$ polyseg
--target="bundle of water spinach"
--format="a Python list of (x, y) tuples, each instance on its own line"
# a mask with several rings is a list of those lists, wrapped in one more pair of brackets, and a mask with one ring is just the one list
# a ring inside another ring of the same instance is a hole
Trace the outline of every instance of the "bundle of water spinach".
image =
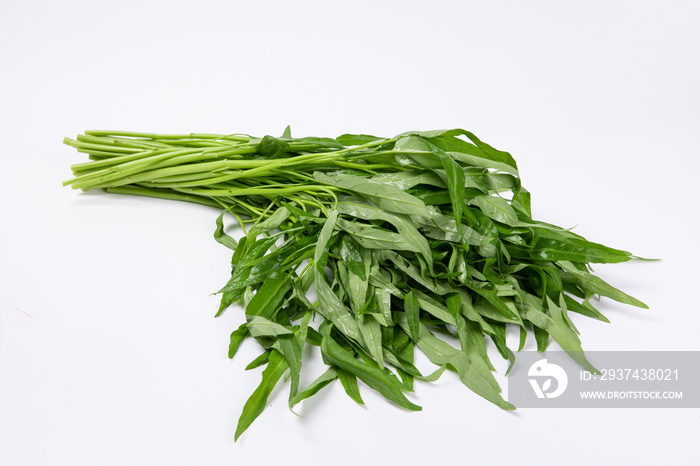
[[(101, 188), (110, 192), (195, 202), (222, 209), (214, 234), (217, 241), (233, 250), (231, 278), (221, 289), (219, 315), (235, 302), (245, 310), (246, 322), (231, 333), (229, 355), (231, 359), (246, 337), (256, 340), (263, 351), (247, 368), (265, 366), (260, 385), (246, 402), (235, 433), (236, 440), (262, 412), (275, 385), (288, 379), (290, 408), (337, 379), (351, 398), (362, 405), (358, 380), (404, 409), (421, 410), (404, 395), (413, 390), (414, 380), (435, 381), (445, 369), (453, 371), (468, 388), (505, 410), (515, 408), (502, 398), (487, 352), (487, 339), (512, 366), (516, 356), (505, 340), (508, 326), (520, 328), (519, 351), (532, 333), (541, 351), (552, 338), (583, 368), (594, 371), (584, 355), (570, 312), (607, 321), (591, 302), (601, 296), (642, 308), (647, 306), (592, 274), (589, 263), (617, 263), (635, 258), (628, 252), (593, 243), (568, 230), (532, 219), (529, 192), (522, 186), (515, 160), (462, 129), (404, 133), (392, 138), (346, 134), (336, 138), (293, 138), (288, 127), (281, 137), (204, 134), (173, 135), (112, 131), (90, 131), (63, 142), (90, 156), (90, 161), (72, 166), (74, 177), (64, 184), (82, 190)], [(318, 348), (329, 369), (308, 386), (301, 388), (302, 351), (308, 344)], [(229, 213), (246, 233), (239, 241), (224, 233), (224, 216)], [(422, 374), (414, 365), (416, 346), (437, 368), (432, 374)]]

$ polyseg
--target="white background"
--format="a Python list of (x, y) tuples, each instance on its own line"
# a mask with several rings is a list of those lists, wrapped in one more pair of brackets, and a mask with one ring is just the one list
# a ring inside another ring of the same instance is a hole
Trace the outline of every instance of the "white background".
[[(399, 464), (695, 464), (700, 413), (693, 409), (528, 410), (506, 413), (473, 394), (447, 373), (436, 385), (418, 383), (412, 399), (425, 407), (421, 413), (404, 412), (364, 389), (365, 407), (358, 407), (336, 384), (300, 406), (297, 417), (286, 408), (286, 388), (272, 395), (270, 406), (235, 445), (232, 440), (238, 414), (260, 378), (260, 371), (242, 371), (259, 350), (249, 341), (232, 362), (226, 356), (229, 333), (243, 320), (237, 308), (214, 320), (217, 298), (210, 295), (228, 279), (230, 252), (211, 239), (217, 210), (194, 205), (97, 193), (84, 195), (61, 186), (82, 156), (60, 142), (87, 129), (278, 134), (290, 123), (295, 136), (335, 136), (349, 131), (391, 136), (404, 131), (463, 127), (517, 158), (525, 186), (532, 192), (535, 218), (570, 227), (592, 240), (663, 260), (596, 267), (604, 278), (650, 305), (649, 311), (601, 302), (612, 324), (577, 318), (586, 350), (700, 350), (697, 333), (698, 298), (697, 191), (700, 115), (700, 3), (692, 1), (355, 2), (152, 2), (131, 0), (116, 2), (44, 1), (2, 2), (0, 9), (0, 203), (0, 465), (62, 465)], [(302, 381), (309, 384), (321, 368), (312, 362)], [(506, 365), (494, 356), (501, 376)]]

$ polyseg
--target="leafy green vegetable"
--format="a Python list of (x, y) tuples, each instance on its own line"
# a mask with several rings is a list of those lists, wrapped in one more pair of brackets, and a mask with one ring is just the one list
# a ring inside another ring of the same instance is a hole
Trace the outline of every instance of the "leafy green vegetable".
[[(64, 142), (89, 156), (90, 161), (72, 166), (74, 177), (64, 183), (72, 187), (192, 202), (223, 210), (215, 221), (214, 239), (232, 251), (230, 279), (220, 289), (221, 301), (217, 316), (236, 303), (245, 311), (245, 322), (230, 334), (228, 357), (233, 358), (246, 338), (253, 338), (263, 350), (245, 369), (265, 366), (260, 384), (244, 405), (235, 434), (236, 440), (263, 411), (272, 392), (288, 370), (290, 409), (337, 379), (351, 399), (363, 405), (362, 389), (372, 389), (403, 409), (421, 410), (405, 396), (417, 382), (432, 382), (449, 369), (472, 391), (504, 409), (515, 409), (502, 396), (485, 345), (488, 336), (511, 369), (517, 357), (505, 338), (509, 327), (519, 327), (521, 351), (530, 333), (540, 351), (553, 340), (586, 370), (595, 371), (584, 355), (572, 313), (608, 321), (591, 303), (600, 296), (645, 309), (647, 305), (593, 275), (589, 263), (619, 263), (636, 258), (629, 252), (594, 243), (570, 231), (532, 218), (530, 193), (522, 186), (514, 158), (461, 129), (404, 133), (392, 138), (347, 134), (334, 138), (293, 138), (289, 126), (280, 137), (257, 138), (241, 134), (158, 134), (92, 130)], [(328, 369), (305, 388), (300, 388), (304, 352), (311, 346), (319, 350)], [(413, 364), (416, 348), (438, 367), (424, 377)], [(230, 213), (244, 232), (238, 241), (226, 233), (225, 220)], [(318, 302), (308, 298), (313, 287)]]

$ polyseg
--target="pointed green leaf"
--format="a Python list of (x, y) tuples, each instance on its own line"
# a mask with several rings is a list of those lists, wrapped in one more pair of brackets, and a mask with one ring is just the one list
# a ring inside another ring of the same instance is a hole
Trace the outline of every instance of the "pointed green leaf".
[(283, 336), (280, 336), (273, 345), (273, 348), (279, 351), (284, 357), (289, 367), (291, 382), (289, 399), (290, 407), (291, 409), (291, 401), (297, 393), (300, 381), (300, 375), (302, 364), (302, 349), (299, 341), (296, 337), (296, 335), (287, 335)]
[(278, 157), (280, 156), (289, 150), (289, 144), (282, 140), (269, 135), (263, 137), (259, 144), (258, 149), (258, 153), (264, 156), (272, 158)]
[(423, 235), (419, 232), (414, 223), (408, 216), (399, 214), (392, 214), (381, 209), (369, 202), (361, 198), (353, 196), (349, 196), (340, 198), (337, 208), (339, 213), (366, 220), (382, 220), (391, 224), (402, 238), (413, 247), (404, 250), (410, 250), (422, 254), (424, 258), (432, 264), (432, 256), (429, 243)]
[[(524, 318), (540, 329), (548, 333), (569, 355), (575, 361), (584, 368), (593, 373), (598, 373), (597, 369), (590, 364), (585, 357), (582, 349), (580, 340), (574, 331), (567, 325), (560, 312), (556, 312), (549, 316), (544, 312), (536, 297), (527, 294), (527, 301), (523, 311)], [(549, 310), (558, 309), (555, 304)]]
[(216, 229), (214, 235), (215, 240), (221, 244), (233, 250), (237, 248), (238, 244), (235, 239), (224, 233), (223, 217), (226, 211), (223, 211), (216, 221)]
[(349, 397), (360, 405), (364, 405), (364, 401), (362, 399), (357, 382), (357, 378), (355, 375), (340, 368), (336, 367), (337, 376), (341, 383), (346, 393)]
[(408, 240), (400, 234), (387, 230), (382, 229), (369, 225), (352, 222), (339, 218), (336, 222), (339, 228), (350, 234), (362, 247), (370, 249), (383, 250), (399, 250), (417, 252), (421, 252), (414, 242)]
[(316, 290), (319, 300), (318, 312), (335, 325), (341, 333), (354, 340), (360, 343), (363, 342), (358, 326), (352, 314), (338, 297), (331, 289), (326, 280), (325, 274), (324, 270), (326, 266), (328, 254), (328, 248), (335, 225), (338, 219), (338, 211), (332, 211), (325, 223), (318, 237), (314, 258), (314, 274)]
[(384, 367), (384, 358), (382, 346), (381, 326), (377, 320), (371, 315), (366, 314), (357, 317), (358, 326), (365, 342), (368, 350), (371, 355), (380, 367)]
[(256, 316), (264, 317), (268, 319), (272, 317), (282, 304), (285, 296), (292, 286), (291, 280), (289, 276), (285, 275), (280, 277), (267, 279), (246, 307), (246, 314), (249, 318)]
[(268, 364), (271, 350), (265, 350), (265, 351), (248, 364), (245, 369), (246, 371), (254, 369), (263, 365)]
[(266, 406), (269, 395), (288, 367), (286, 360), (279, 352), (273, 350), (270, 356), (269, 362), (262, 375), (262, 381), (245, 404), (236, 429), (234, 440), (235, 442), (240, 436), (262, 412)]
[(359, 134), (344, 134), (336, 138), (338, 142), (345, 146), (352, 146), (361, 145), (374, 142), (383, 140), (384, 138), (369, 135)]
[(290, 402), (291, 408), (303, 400), (312, 396), (319, 392), (323, 388), (339, 377), (335, 368), (329, 367), (328, 369), (305, 389), (292, 398)]
[[(448, 343), (436, 337), (421, 323), (420, 328), (420, 339), (417, 345), (426, 355), (430, 361), (437, 365), (449, 365), (456, 371), (461, 381), (474, 392), (504, 409), (511, 410), (516, 408), (504, 400), (500, 394), (501, 390), (487, 365), (469, 356), (465, 353), (453, 347)], [(404, 329), (408, 326), (405, 320), (399, 319), (399, 323)]]
[(343, 262), (349, 269), (363, 280), (367, 279), (364, 260), (362, 256), (361, 247), (349, 234), (341, 234), (338, 245), (338, 251)]
[(250, 230), (249, 235), (254, 237), (263, 232), (275, 229), (279, 227), (284, 221), (288, 219), (291, 213), (287, 207), (282, 207), (277, 209), (265, 220), (257, 224)]
[(419, 317), (420, 305), (418, 299), (414, 298), (413, 291), (409, 291), (404, 298), (404, 312), (405, 312), (408, 325), (409, 335), (414, 342), (418, 342), (420, 338), (419, 330), (420, 322)]
[(488, 195), (480, 195), (473, 198), (469, 201), (469, 204), (479, 207), (488, 217), (496, 221), (512, 226), (516, 225), (518, 223), (518, 219), (517, 215), (507, 200), (500, 197)]
[(576, 269), (570, 261), (557, 261), (557, 264), (566, 272), (572, 276), (579, 285), (599, 295), (608, 297), (621, 303), (627, 304), (646, 309), (648, 309), (647, 305), (635, 298), (610, 285), (599, 277), (593, 275), (587, 272)]
[(357, 359), (349, 352), (342, 348), (330, 335), (330, 328), (327, 329), (323, 336), (321, 348), (324, 361), (328, 364), (336, 366), (341, 369), (353, 374), (370, 387), (377, 391), (384, 397), (398, 405), (411, 410), (420, 410), (420, 407), (412, 403), (406, 398), (401, 389), (402, 385), (393, 375), (390, 375), (386, 369), (381, 369), (373, 362), (364, 362)]
[(457, 164), (451, 156), (435, 145), (426, 141), (428, 147), (433, 153), (439, 157), (441, 163), (445, 173), (446, 183), (448, 187), (450, 198), (452, 202), (453, 216), (458, 230), (461, 226), (462, 208), (464, 203), (465, 191), (465, 177), (464, 172), (461, 167)]
[(358, 194), (371, 200), (374, 204), (389, 211), (397, 213), (410, 214), (426, 215), (428, 212), (423, 202), (406, 192), (389, 185), (379, 183), (370, 179), (339, 173), (327, 174), (320, 172), (314, 172), (314, 178), (318, 181), (327, 185), (335, 186)]
[(247, 325), (244, 323), (236, 330), (231, 333), (230, 337), (230, 341), (228, 355), (229, 359), (233, 358), (241, 344), (249, 333)]
[(289, 335), (294, 332), (280, 324), (271, 321), (261, 316), (254, 316), (249, 319), (247, 325), (251, 336), (255, 338), (279, 336), (280, 335)]

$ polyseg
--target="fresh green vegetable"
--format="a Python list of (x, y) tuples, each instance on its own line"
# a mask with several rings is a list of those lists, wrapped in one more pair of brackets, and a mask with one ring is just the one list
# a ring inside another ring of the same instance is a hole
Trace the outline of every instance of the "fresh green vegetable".
[[(255, 338), (263, 351), (247, 368), (265, 365), (260, 384), (243, 408), (236, 432), (236, 440), (262, 412), (272, 390), (289, 370), (291, 408), (338, 378), (350, 398), (362, 404), (360, 381), (404, 409), (421, 410), (404, 395), (413, 390), (414, 380), (435, 381), (445, 369), (453, 371), (468, 388), (504, 409), (515, 408), (502, 398), (485, 345), (488, 337), (511, 366), (516, 358), (506, 342), (506, 327), (520, 327), (520, 350), (531, 332), (540, 351), (545, 349), (551, 337), (585, 369), (595, 371), (585, 357), (570, 312), (608, 321), (591, 303), (598, 295), (646, 309), (646, 305), (593, 275), (588, 263), (616, 263), (634, 258), (628, 252), (593, 243), (572, 232), (531, 218), (530, 195), (522, 186), (514, 159), (463, 130), (408, 132), (392, 138), (348, 134), (335, 138), (292, 138), (288, 127), (280, 138), (206, 134), (172, 135), (110, 131), (90, 131), (64, 142), (89, 155), (91, 161), (72, 166), (75, 177), (64, 184), (82, 190), (101, 188), (111, 192), (195, 202), (225, 210), (216, 220), (215, 240), (233, 250), (230, 280), (220, 289), (221, 303), (217, 316), (235, 302), (245, 310), (246, 322), (231, 333), (229, 357), (233, 358), (244, 339)], [(318, 347), (329, 369), (306, 388), (299, 387), (303, 350), (308, 344)], [(413, 365), (416, 346), (438, 367), (435, 373), (425, 376)], [(246, 234), (238, 241), (225, 233), (224, 213), (232, 214)]]

